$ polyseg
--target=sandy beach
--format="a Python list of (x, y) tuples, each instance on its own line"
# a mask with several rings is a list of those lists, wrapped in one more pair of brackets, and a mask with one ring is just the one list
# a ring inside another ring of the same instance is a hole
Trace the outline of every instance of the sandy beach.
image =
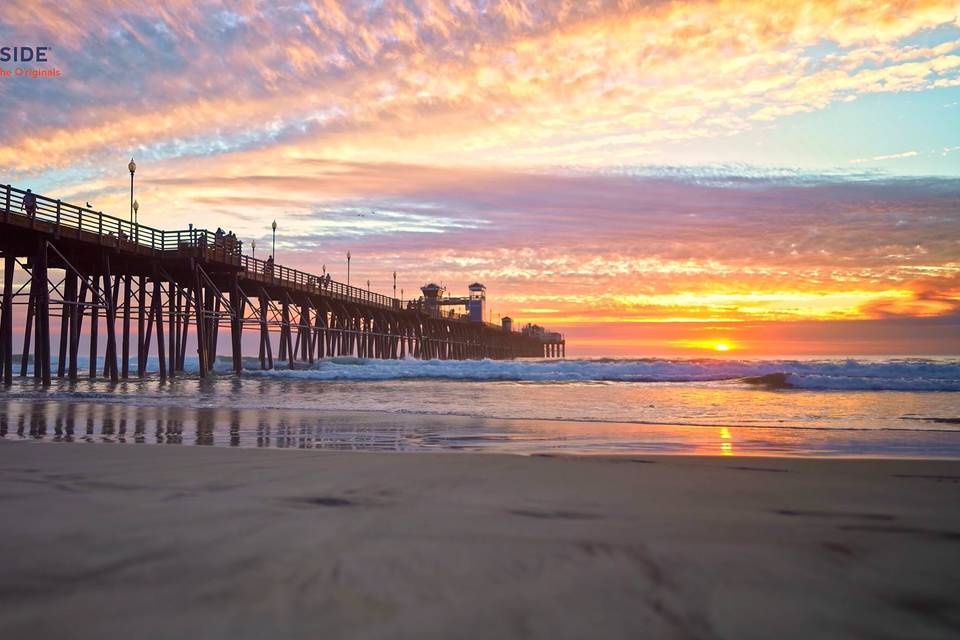
[(955, 638), (960, 630), (960, 462), (932, 460), (836, 460), (718, 457), (534, 457), (460, 453), (416, 454), (266, 450), (168, 446), (156, 447), (0, 441), (4, 569), (0, 574), (0, 636), (7, 638), (169, 638), (446, 637), (881, 638)]

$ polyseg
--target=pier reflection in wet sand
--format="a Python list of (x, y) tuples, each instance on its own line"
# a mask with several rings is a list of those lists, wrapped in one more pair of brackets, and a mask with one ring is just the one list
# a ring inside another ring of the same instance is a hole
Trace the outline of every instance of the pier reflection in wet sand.
[(0, 405), (0, 439), (69, 442), (194, 445), (259, 448), (395, 451), (480, 451), (521, 454), (584, 453), (617, 454), (654, 453), (716, 455), (887, 456), (924, 457), (960, 456), (960, 431), (935, 429), (921, 431), (879, 429), (867, 430), (749, 427), (508, 419), (426, 414), (214, 406), (193, 406), (188, 403), (156, 405), (40, 398), (13, 400)]
[(403, 451), (429, 449), (436, 436), (431, 429), (402, 424), (391, 426), (380, 421), (354, 419), (332, 423), (322, 415), (318, 418), (302, 412), (264, 411), (215, 408), (139, 407), (131, 405), (58, 402), (14, 402), (0, 406), (0, 437), (70, 442), (137, 443), (144, 444), (182, 444), (257, 447)]

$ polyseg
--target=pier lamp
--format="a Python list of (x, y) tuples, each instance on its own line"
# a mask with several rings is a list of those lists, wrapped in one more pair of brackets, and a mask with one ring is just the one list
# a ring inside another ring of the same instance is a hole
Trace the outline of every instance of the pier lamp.
[(132, 156), (128, 165), (128, 169), (130, 173), (131, 178), (130, 195), (130, 222), (133, 223), (134, 219), (134, 176), (136, 169), (136, 164)]
[(396, 298), (397, 280), (397, 274), (395, 270), (392, 275), (393, 275), (393, 297)]
[(368, 278), (367, 283), (367, 290), (369, 294), (371, 287), (371, 285), (370, 280)]
[(326, 268), (324, 263), (322, 266), (322, 273), (325, 277), (326, 273)]
[(275, 262), (276, 262), (276, 256), (275, 245), (276, 237), (277, 223), (275, 219), (272, 223), (272, 255)]
[(350, 272), (351, 252), (347, 251), (346, 255), (347, 259), (347, 285), (349, 288), (350, 284)]
[(400, 299), (401, 307), (402, 307), (404, 295), (404, 291), (402, 287), (401, 289), (401, 294)]
[(255, 239), (251, 240), (252, 257), (255, 259), (256, 246), (256, 241)]
[(134, 200), (133, 205), (134, 220), (134, 224), (138, 224), (138, 218), (139, 202), (136, 200)]

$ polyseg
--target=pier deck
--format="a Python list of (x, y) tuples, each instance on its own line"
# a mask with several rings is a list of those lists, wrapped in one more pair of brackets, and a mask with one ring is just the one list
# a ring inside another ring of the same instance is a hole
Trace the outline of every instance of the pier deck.
[[(19, 375), (26, 375), (33, 346), (34, 376), (47, 385), (53, 376), (77, 378), (81, 341), (88, 356), (88, 375), (96, 378), (99, 369), (112, 380), (145, 375), (148, 357), (157, 356), (161, 380), (183, 372), (188, 345), (196, 350), (201, 377), (212, 371), (222, 339), (228, 337), (232, 369), (238, 376), (243, 370), (244, 331), (252, 326), (260, 368), (294, 367), (326, 357), (350, 355), (371, 358), (467, 359), (564, 356), (565, 340), (546, 341), (457, 316), (429, 315), (422, 308), (404, 307), (398, 299), (244, 255), (242, 242), (202, 229), (160, 230), (37, 194), (35, 213), (23, 207), (25, 191), (6, 185), (0, 187), (0, 250), (5, 264), (0, 327), (0, 360), (4, 384), (11, 385), (14, 367), (13, 328), (18, 319), (24, 322)], [(50, 321), (59, 320), (54, 346)], [(27, 281), (17, 284), (16, 271), (25, 273)], [(13, 313), (18, 305), (27, 307), (24, 314)], [(50, 349), (58, 346), (55, 359)]]

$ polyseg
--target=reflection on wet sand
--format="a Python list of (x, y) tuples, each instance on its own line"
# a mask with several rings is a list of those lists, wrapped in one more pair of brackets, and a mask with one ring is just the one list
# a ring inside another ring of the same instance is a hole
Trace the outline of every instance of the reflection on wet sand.
[(80, 402), (53, 398), (16, 400), (0, 405), (0, 438), (70, 442), (207, 445), (228, 447), (396, 451), (481, 451), (524, 454), (541, 453), (577, 453), (630, 454), (639, 452), (708, 455), (758, 455), (847, 456), (870, 455), (921, 457), (932, 455), (960, 457), (960, 431), (849, 430), (736, 426), (707, 426), (524, 419), (501, 419), (404, 413), (177, 405), (130, 404), (117, 402)]
[(15, 437), (65, 442), (146, 443), (291, 448), (311, 448), (397, 451), (424, 448), (435, 435), (424, 429), (415, 429), (407, 425), (391, 426), (380, 423), (355, 422), (331, 424), (322, 417), (312, 417), (306, 413), (242, 410), (217, 408), (144, 407), (108, 404), (8, 402), (0, 410), (0, 437)]
[(720, 436), (721, 440), (720, 445), (720, 454), (724, 456), (733, 456), (733, 446), (732, 437), (730, 431), (727, 427), (720, 427)]

